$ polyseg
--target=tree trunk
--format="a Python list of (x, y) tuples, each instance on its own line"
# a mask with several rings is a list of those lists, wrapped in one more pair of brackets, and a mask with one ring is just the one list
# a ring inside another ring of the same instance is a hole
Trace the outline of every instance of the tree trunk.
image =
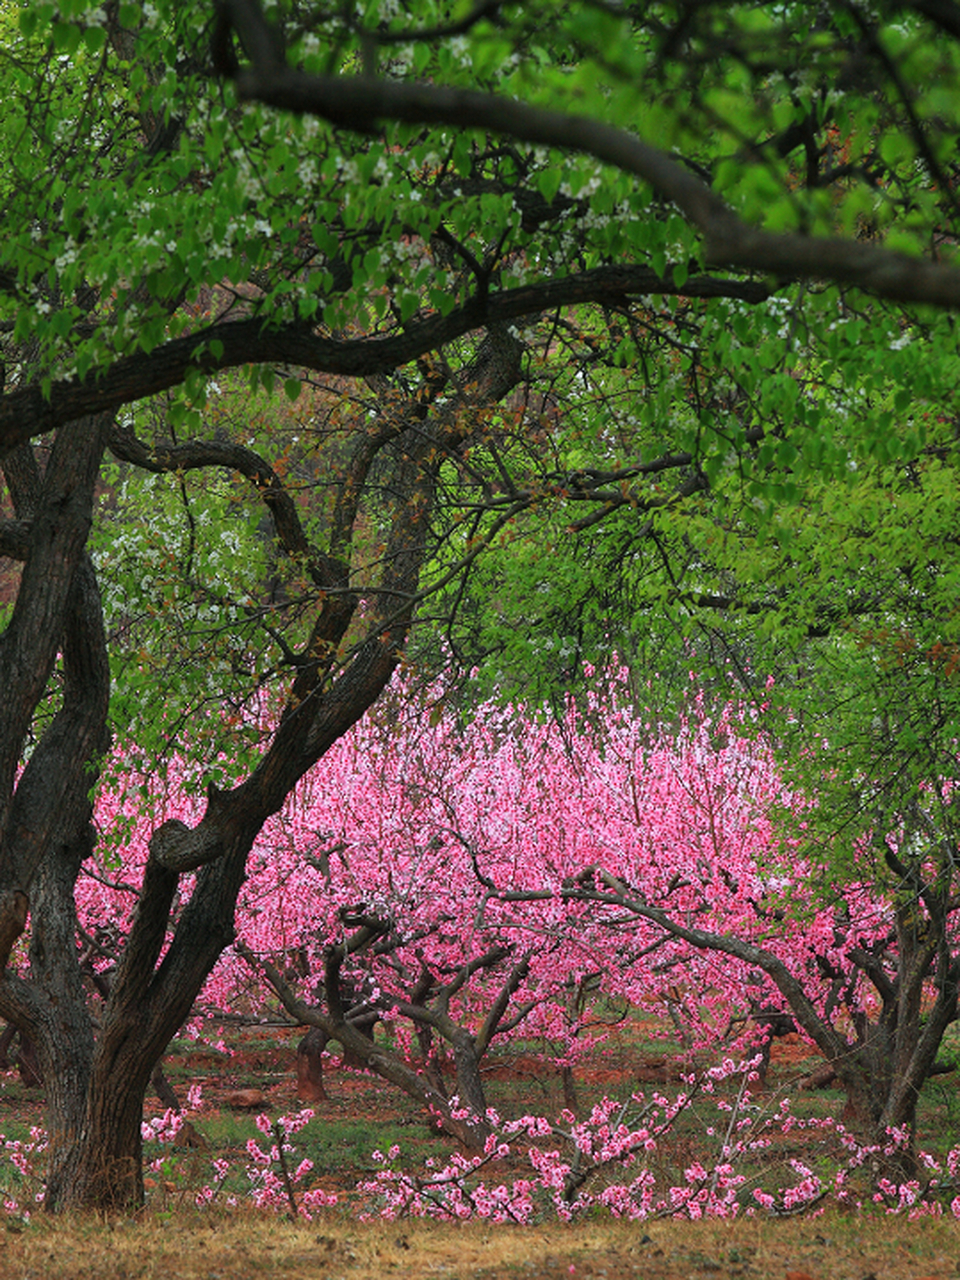
[(447, 1099), (430, 1086), (420, 1075), (395, 1055), (379, 1048), (349, 1024), (343, 1023), (331, 1028), (331, 1038), (338, 1039), (345, 1048), (349, 1047), (363, 1059), (368, 1067), (419, 1101), (431, 1116), (437, 1128), (448, 1133), (459, 1141), (469, 1150), (481, 1150), (490, 1131), (485, 1115), (486, 1107), (478, 1110), (461, 1097), (461, 1103), (470, 1106), (476, 1118), (461, 1118), (453, 1113)]
[(444, 1057), (442, 1045), (436, 1041), (431, 1025), (415, 1022), (414, 1027), (420, 1051), (424, 1074), (430, 1085), (445, 1099), (448, 1095), (443, 1070)]
[[(280, 809), (291, 789), (378, 698), (397, 665), (416, 606), (416, 591), (427, 550), (436, 482), (444, 453), (456, 451), (475, 427), (473, 413), (459, 420), (447, 404), (435, 427), (425, 421), (431, 404), (418, 396), (400, 414), (391, 410), (373, 435), (360, 433), (344, 469), (332, 520), (329, 553), (311, 547), (297, 521), (284, 547), (304, 563), (319, 590), (317, 611), (270, 744), (245, 782), (226, 792), (210, 786), (204, 815), (193, 829), (178, 821), (166, 821), (153, 832), (138, 905), (94, 1034), (79, 962), (74, 888), (81, 861), (92, 852), (89, 797), (98, 762), (108, 750), (109, 665), (95, 571), (84, 553), (103, 438), (110, 416), (76, 422), (58, 432), (42, 474), (27, 447), (3, 462), (18, 519), (31, 524), (13, 616), (0, 638), (0, 1014), (34, 1039), (47, 1086), (50, 1165), (46, 1203), (49, 1210), (127, 1208), (142, 1203), (141, 1132), (143, 1101), (152, 1073), (224, 949), (234, 940), (234, 914), (250, 849), (265, 820)], [(375, 601), (363, 617), (365, 636), (343, 649), (357, 606), (347, 560), (368, 474), (376, 462), (390, 477), (377, 477), (377, 509), (389, 527)], [(484, 1127), (451, 1116), (448, 1104), (419, 1077), (348, 1024), (334, 1034), (347, 1049), (415, 1095), (470, 1147), (482, 1142)], [(468, 401), (505, 396), (518, 378), (520, 343), (510, 339), (517, 361), (494, 383), (477, 376)], [(21, 770), (26, 744), (58, 663), (56, 710)], [(178, 450), (151, 450), (134, 441), (134, 464), (158, 471), (180, 469)], [(29, 981), (7, 970), (10, 951), (28, 925), (31, 930)], [(175, 924), (170, 916), (180, 875), (196, 872), (194, 890)], [(277, 514), (282, 494), (265, 483), (263, 500)], [(446, 373), (432, 383), (431, 401), (447, 383)], [(221, 457), (208, 457), (196, 465), (221, 465)], [(470, 1084), (470, 1105), (483, 1098)], [(111, 448), (124, 444), (113, 432)]]
[(560, 1068), (564, 1107), (578, 1118), (580, 1114), (580, 1105), (575, 1076), (572, 1066), (566, 1064)]
[(20, 1032), (18, 1041), (17, 1056), (17, 1067), (20, 1078), (25, 1087), (32, 1088), (40, 1088), (43, 1084), (43, 1078), (36, 1047), (32, 1038), (24, 1032)]
[(60, 1177), (83, 1135), (94, 1053), (94, 1031), (77, 957), (74, 888), (82, 860), (90, 851), (92, 835), (89, 804), (73, 841), (56, 847), (42, 865), (32, 892), (33, 926), (29, 951), (31, 984), (37, 995), (28, 1028), (35, 1041), (45, 1089), (50, 1168), (44, 1207), (50, 1208)]
[(162, 1062), (158, 1062), (154, 1068), (151, 1077), (151, 1083), (153, 1090), (162, 1106), (167, 1110), (172, 1111), (179, 1116), (182, 1112), (182, 1107), (175, 1091), (164, 1073)]
[(313, 1026), (300, 1041), (297, 1048), (297, 1100), (308, 1102), (328, 1100), (323, 1078), (322, 1056), (328, 1042), (328, 1037), (322, 1029)]
[(480, 1070), (480, 1056), (477, 1051), (474, 1037), (467, 1033), (462, 1033), (455, 1038), (453, 1043), (458, 1095), (460, 1106), (468, 1108), (475, 1116), (482, 1119), (486, 1116), (487, 1106)]
[(120, 1087), (108, 1084), (104, 1069), (91, 1075), (87, 1113), (79, 1130), (57, 1160), (52, 1160), (44, 1207), (53, 1213), (66, 1208), (84, 1208), (106, 1212), (126, 1209), (143, 1203), (142, 1142), (141, 1129), (145, 1088), (131, 1081)]

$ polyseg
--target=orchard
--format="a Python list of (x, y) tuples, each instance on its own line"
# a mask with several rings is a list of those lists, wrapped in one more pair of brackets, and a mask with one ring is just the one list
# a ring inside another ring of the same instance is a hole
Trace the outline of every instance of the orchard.
[[(692, 684), (685, 715), (667, 727), (637, 713), (624, 669), (605, 677), (596, 672), (586, 707), (569, 702), (563, 718), (519, 716), (517, 707), (480, 703), (465, 723), (446, 707), (443, 689), (416, 690), (400, 679), (386, 693), (378, 716), (368, 716), (337, 742), (255, 841), (238, 903), (237, 940), (221, 959), (199, 997), (197, 1013), (266, 1016), (278, 1002), (296, 1022), (319, 1029), (392, 1084), (409, 1093), (473, 1158), (442, 1175), (438, 1185), (460, 1187), (520, 1125), (492, 1115), (482, 1082), (490, 1043), (537, 1042), (544, 1074), (562, 1074), (567, 1102), (576, 1109), (576, 1068), (590, 1063), (621, 1011), (659, 1011), (685, 1050), (683, 1072), (698, 1080), (697, 1063), (727, 1061), (710, 1079), (729, 1076), (735, 1058), (755, 1088), (760, 1055), (777, 1017), (798, 1028), (829, 1062), (847, 1093), (846, 1124), (856, 1151), (888, 1148), (888, 1162), (902, 1173), (916, 1170), (916, 1104), (941, 1042), (935, 1041), (921, 1078), (906, 1076), (897, 1035), (920, 1039), (910, 1005), (923, 1010), (927, 1027), (937, 1016), (936, 976), (925, 968), (920, 992), (910, 989), (896, 890), (878, 872), (868, 844), (859, 850), (859, 878), (819, 885), (807, 849), (811, 799), (788, 791), (752, 705), (726, 705), (712, 717)], [(133, 826), (122, 871), (100, 870), (79, 885), (80, 923), (85, 936), (113, 940), (114, 963), (127, 933), (150, 834)], [(156, 806), (164, 820), (196, 821), (196, 804), (183, 799), (183, 779), (174, 766)], [(126, 824), (119, 797), (103, 792), (94, 818), (106, 837)], [(386, 1199), (399, 1211), (432, 1211), (402, 1176)], [(651, 1133), (626, 1129), (599, 1165), (626, 1159)], [(650, 1186), (621, 1209), (642, 1216), (661, 1207)], [(947, 914), (939, 946), (957, 950), (956, 908)], [(532, 1213), (529, 1189), (509, 1194), (512, 1216)], [(739, 1183), (724, 1183), (713, 1212), (729, 1212)], [(543, 1116), (524, 1122), (541, 1136), (557, 1132)], [(677, 1198), (678, 1212), (700, 1188), (695, 1179)], [(559, 1203), (576, 1200), (564, 1168)]]
[[(34, 1048), (46, 1095), (41, 1198), (47, 1210), (126, 1210), (144, 1203), (144, 1101), (170, 1042), (209, 1009), (251, 1017), (279, 1009), (410, 1094), (458, 1149), (433, 1183), (384, 1168), (379, 1203), (530, 1218), (546, 1198), (573, 1214), (602, 1168), (642, 1166), (603, 1192), (615, 1213), (743, 1208), (724, 1158), (655, 1193), (640, 1154), (658, 1141), (641, 1102), (606, 1100), (578, 1117), (577, 1076), (614, 1019), (657, 1009), (678, 1039), (696, 1090), (739, 1079), (730, 1151), (766, 1034), (788, 1023), (819, 1052), (847, 1095), (840, 1145), (886, 1207), (953, 1205), (956, 1148), (931, 1155), (917, 1139), (917, 1107), (958, 1011), (958, 648), (956, 259), (959, 11), (952, 3), (713, 4), (533, 3), (106, 3), (1, 6), (0, 256), (0, 1015)], [(520, 1038), (564, 1079), (568, 1117), (495, 1114), (485, 1094), (485, 1062)], [(286, 1120), (253, 1158), (261, 1185), (296, 1210)], [(532, 1182), (476, 1191), (478, 1173), (514, 1141), (534, 1142)], [(796, 1169), (798, 1181), (752, 1209), (812, 1208), (821, 1194), (815, 1174)], [(650, 1102), (666, 1134), (688, 1102)]]

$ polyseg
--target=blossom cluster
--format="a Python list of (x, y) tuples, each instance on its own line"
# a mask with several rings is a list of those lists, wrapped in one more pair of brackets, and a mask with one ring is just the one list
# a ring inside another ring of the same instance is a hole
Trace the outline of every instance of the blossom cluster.
[[(542, 1039), (557, 1066), (572, 1066), (606, 1034), (590, 1004), (613, 997), (670, 1014), (690, 1046), (714, 1043), (745, 1010), (745, 991), (759, 1004), (780, 1000), (761, 974), (750, 988), (742, 961), (665, 938), (654, 922), (638, 919), (625, 931), (616, 909), (586, 902), (570, 891), (591, 867), (627, 886), (642, 886), (645, 899), (708, 929), (758, 938), (817, 980), (816, 954), (837, 965), (833, 914), (812, 903), (795, 850), (779, 858), (770, 807), (789, 803), (764, 745), (742, 733), (734, 708), (712, 716), (696, 707), (682, 725), (662, 729), (616, 701), (603, 708), (602, 728), (571, 709), (565, 721), (527, 719), (490, 705), (464, 727), (452, 714), (434, 717), (400, 689), (392, 716), (363, 720), (333, 746), (280, 813), (266, 824), (252, 851), (238, 911), (238, 935), (251, 950), (286, 965), (294, 953), (303, 975), (302, 995), (312, 998), (325, 947), (345, 937), (344, 911), (358, 901), (391, 926), (391, 943), (351, 959), (352, 975), (390, 1018), (424, 971), (452, 974), (496, 948), (528, 969), (512, 992), (512, 1008), (525, 1010), (508, 1034)], [(101, 791), (96, 814), (101, 831), (125, 830), (122, 885), (136, 885), (155, 824), (174, 817), (195, 826), (201, 806), (178, 781), (188, 768), (174, 760), (148, 814), (125, 769), (124, 792)], [(504, 982), (504, 963), (474, 966), (451, 1000), (449, 1011), (463, 1027), (478, 1028)], [(242, 959), (228, 949), (203, 992), (206, 1006), (229, 1011), (265, 1000)], [(124, 887), (111, 888), (105, 871), (80, 883), (81, 917), (123, 933), (136, 898)], [(769, 917), (781, 896), (805, 914), (804, 927), (769, 936)], [(877, 908), (867, 898), (855, 901), (859, 919)], [(183, 877), (179, 902), (189, 898), (192, 878)]]
[[(776, 1108), (765, 1108), (752, 1101), (748, 1088), (740, 1093), (731, 1123), (712, 1163), (695, 1160), (681, 1170), (682, 1181), (664, 1182), (655, 1170), (669, 1151), (664, 1140), (679, 1115), (694, 1105), (697, 1089), (673, 1099), (635, 1094), (626, 1104), (605, 1098), (582, 1123), (557, 1125), (535, 1115), (504, 1122), (492, 1111), (487, 1116), (494, 1127), (482, 1152), (471, 1157), (455, 1154), (444, 1164), (431, 1159), (417, 1174), (399, 1166), (397, 1148), (372, 1156), (383, 1168), (356, 1189), (366, 1200), (365, 1216), (387, 1218), (489, 1219), (494, 1222), (528, 1223), (551, 1211), (565, 1222), (600, 1208), (615, 1217), (636, 1220), (671, 1217), (692, 1219), (763, 1215), (781, 1217), (822, 1212), (829, 1202), (850, 1211), (880, 1207), (888, 1214), (960, 1216), (960, 1146), (952, 1148), (943, 1161), (921, 1150), (915, 1161), (925, 1172), (924, 1180), (874, 1172), (880, 1166), (894, 1170), (908, 1138), (904, 1132), (891, 1129), (884, 1144), (864, 1145), (832, 1118), (800, 1118), (791, 1114), (787, 1098)], [(775, 1139), (805, 1128), (811, 1135), (807, 1160), (791, 1157), (784, 1162), (793, 1178), (769, 1191), (744, 1169), (761, 1152), (772, 1149)], [(516, 1160), (526, 1161), (532, 1173), (499, 1182), (484, 1181), (480, 1172)], [(539, 1146), (533, 1139), (561, 1139), (563, 1146)], [(637, 1115), (625, 1122), (632, 1106)]]
[[(637, 1092), (626, 1099), (603, 1098), (583, 1120), (564, 1110), (555, 1120), (534, 1113), (507, 1120), (491, 1108), (484, 1117), (491, 1129), (481, 1152), (428, 1159), (418, 1172), (404, 1167), (399, 1146), (370, 1154), (378, 1173), (360, 1183), (348, 1200), (362, 1203), (361, 1217), (391, 1220), (412, 1217), (525, 1224), (551, 1214), (567, 1222), (592, 1211), (632, 1220), (671, 1217), (691, 1219), (762, 1215), (778, 1217), (821, 1212), (830, 1203), (847, 1210), (870, 1210), (913, 1217), (949, 1214), (960, 1220), (960, 1145), (941, 1159), (921, 1150), (912, 1161), (922, 1176), (896, 1174), (910, 1135), (891, 1129), (881, 1143), (864, 1145), (833, 1118), (794, 1116), (787, 1098), (776, 1104), (754, 1100), (749, 1086), (754, 1076), (752, 1061), (728, 1062), (721, 1081), (738, 1087), (734, 1102), (717, 1097), (718, 1070), (689, 1077), (675, 1097)], [(312, 1184), (313, 1162), (298, 1157), (293, 1137), (313, 1120), (313, 1110), (307, 1109), (274, 1119), (262, 1114), (255, 1121), (263, 1140), (249, 1139), (242, 1169), (221, 1155), (211, 1161), (212, 1178), (192, 1194), (197, 1207), (249, 1205), (261, 1210), (307, 1220), (342, 1203), (337, 1194)], [(41, 1165), (48, 1142), (42, 1129), (33, 1128), (28, 1141), (0, 1138), (7, 1159), (0, 1166), (3, 1208), (7, 1213), (28, 1217), (31, 1203), (42, 1199)], [(769, 1186), (772, 1173), (757, 1175), (758, 1156), (774, 1153), (780, 1138), (805, 1133), (805, 1158), (792, 1155), (778, 1165), (791, 1174), (782, 1185)], [(676, 1168), (672, 1162), (674, 1132), (679, 1118), (697, 1124), (706, 1140), (700, 1157)], [(172, 1144), (183, 1119), (169, 1112), (143, 1126), (148, 1143)], [(169, 1170), (170, 1156), (151, 1159), (149, 1168)], [(228, 1183), (247, 1186), (246, 1194), (225, 1191)], [(711, 1108), (726, 1124), (711, 1122)]]

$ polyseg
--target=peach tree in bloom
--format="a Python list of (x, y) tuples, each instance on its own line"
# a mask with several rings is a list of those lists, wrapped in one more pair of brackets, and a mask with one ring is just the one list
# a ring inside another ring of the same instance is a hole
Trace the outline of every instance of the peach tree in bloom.
[[(602, 1041), (612, 1007), (657, 1007), (671, 1013), (689, 1047), (713, 1050), (729, 1040), (756, 1046), (773, 1012), (788, 1011), (831, 1061), (853, 1101), (861, 1101), (850, 1071), (857, 1052), (873, 1052), (899, 975), (891, 934), (896, 908), (873, 881), (834, 883), (827, 896), (802, 846), (811, 804), (788, 793), (768, 744), (756, 735), (755, 714), (727, 707), (713, 717), (695, 696), (682, 720), (667, 727), (634, 711), (622, 682), (601, 682), (585, 715), (571, 704), (564, 719), (523, 717), (514, 709), (483, 705), (464, 725), (439, 702), (393, 689), (385, 708), (342, 737), (255, 843), (239, 902), (238, 943), (221, 961), (205, 988), (205, 1000), (228, 1011), (258, 999), (251, 969), (263, 971), (297, 1021), (318, 1025), (441, 1116), (446, 1127), (469, 1142), (484, 1142), (486, 1104), (479, 1064), (494, 1037), (542, 1037), (552, 1061), (572, 1078), (577, 1060)], [(81, 890), (85, 913), (101, 927), (112, 917), (122, 935), (134, 896), (89, 878)], [(351, 1027), (352, 1017), (373, 1012), (393, 1027), (398, 1055)], [(457, 1101), (477, 1123), (456, 1124), (438, 1062), (448, 1055), (455, 1063)], [(111, 823), (111, 798), (104, 792), (97, 817)], [(145, 841), (134, 830), (130, 853), (145, 856)]]
[[(770, 745), (756, 730), (757, 711), (726, 708), (712, 717), (697, 696), (682, 720), (665, 726), (636, 713), (616, 680), (594, 690), (592, 718), (570, 706), (565, 719), (530, 719), (487, 705), (463, 727), (447, 712), (429, 725), (424, 709), (401, 701), (383, 723), (365, 722), (339, 744), (316, 790), (310, 775), (289, 814), (271, 829), (264, 874), (273, 895), (252, 880), (246, 890), (252, 911), (241, 932), (246, 947), (267, 958), (304, 946), (315, 993), (321, 995), (331, 953), (354, 966), (359, 1000), (416, 1029), (422, 1052), (445, 1040), (456, 1061), (459, 1099), (481, 1117), (486, 1104), (476, 1066), (494, 1034), (541, 1035), (567, 1069), (604, 1034), (596, 999), (669, 1010), (688, 1045), (713, 1050), (727, 1038), (756, 1045), (778, 1010), (788, 1014), (834, 1068), (858, 1133), (869, 1142), (893, 1129), (907, 1133), (907, 1163), (919, 1092), (935, 1065), (941, 1037), (955, 1014), (951, 973), (958, 951), (952, 784), (927, 774), (910, 805), (874, 794), (869, 829), (837, 868), (822, 860), (819, 844), (831, 797), (826, 783), (819, 802), (788, 788)], [(309, 982), (297, 1002), (274, 966), (275, 988), (302, 1017)], [(839, 741), (822, 755), (837, 762), (836, 786), (845, 767)]]

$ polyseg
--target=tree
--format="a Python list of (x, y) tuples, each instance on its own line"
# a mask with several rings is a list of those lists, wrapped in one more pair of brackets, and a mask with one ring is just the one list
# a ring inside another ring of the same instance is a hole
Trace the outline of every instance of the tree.
[[(4, 375), (0, 430), (6, 493), (0, 551), (24, 567), (0, 643), (0, 960), (0, 1011), (35, 1039), (50, 1090), (50, 1209), (138, 1201), (140, 1104), (153, 1067), (234, 931), (233, 912), (255, 835), (301, 777), (381, 693), (402, 655), (412, 623), (523, 516), (573, 508), (581, 533), (631, 514), (636, 541), (653, 555), (723, 477), (741, 476), (747, 501), (794, 502), (808, 476), (842, 474), (851, 453), (914, 460), (925, 447), (952, 448), (948, 429), (900, 431), (898, 414), (954, 385), (949, 316), (923, 317), (923, 342), (896, 346), (907, 331), (889, 302), (955, 307), (953, 160), (957, 21), (951, 5), (782, 7), (679, 5), (648, 14), (596, 4), (422, 8), (423, 27), (388, 5), (353, 14), (280, 5), (270, 26), (255, 3), (32, 6), (5, 15), (1, 292)], [(90, 1017), (77, 958), (74, 883), (95, 842), (90, 794), (112, 735), (121, 737), (170, 637), (109, 593), (106, 622), (88, 531), (95, 517), (119, 564), (145, 546), (141, 519), (111, 527), (110, 494), (98, 478), (105, 448), (127, 468), (170, 476), (183, 504), (182, 554), (165, 566), (143, 554), (144, 573), (177, 621), (181, 680), (147, 750), (205, 718), (192, 773), (207, 801), (193, 828), (171, 819), (153, 832), (136, 914), (97, 1028)], [(220, 589), (201, 516), (229, 507), (229, 494), (190, 490), (196, 471), (243, 476), (277, 551), (255, 553), (247, 582)], [(889, 415), (837, 429), (833, 391), (849, 383), (875, 395), (874, 378), (894, 391)], [(325, 449), (311, 451), (266, 393), (277, 374), (313, 432), (324, 424)], [(239, 710), (258, 694), (273, 704), (253, 744)], [(29, 918), (29, 971), (7, 967)], [(260, 567), (269, 558), (284, 567), (274, 600)], [(236, 406), (238, 369), (250, 371), (251, 404)], [(196, 887), (181, 911), (179, 878), (196, 871)]]
[[(907, 553), (899, 545), (868, 593), (851, 585), (830, 551), (823, 572), (805, 576), (799, 593), (765, 581), (759, 597), (731, 575), (722, 594), (703, 589), (704, 573), (717, 574), (716, 552), (690, 555), (687, 524), (675, 535), (682, 546), (681, 571), (694, 586), (684, 591), (671, 563), (666, 570), (682, 603), (775, 616), (802, 601), (814, 638), (853, 618), (875, 665), (904, 667), (907, 653), (917, 652), (906, 680), (882, 680), (868, 667), (843, 686), (848, 702), (840, 722), (839, 773), (855, 790), (843, 809), (843, 825), (880, 846), (883, 869), (896, 883), (895, 976), (889, 975), (877, 951), (853, 964), (874, 981), (883, 1009), (874, 1027), (862, 1015), (855, 1043), (835, 1041), (830, 1056), (846, 1065), (841, 1074), (862, 1112), (878, 1124), (912, 1127), (916, 1098), (946, 1026), (956, 1015), (958, 969), (950, 934), (957, 842), (952, 815), (956, 733), (953, 619), (955, 573), (945, 524), (902, 518), (911, 496), (924, 503), (941, 491), (942, 467), (952, 465), (952, 423), (927, 448), (926, 426), (914, 417), (909, 434), (872, 455), (882, 463), (897, 455), (910, 466), (887, 472), (855, 511), (871, 519), (868, 537), (890, 535), (873, 508), (879, 492), (902, 507), (896, 533), (911, 540)], [(590, 121), (469, 92), (361, 78), (348, 82), (287, 65), (248, 6), (225, 6), (241, 35), (252, 67), (235, 73), (242, 94), (331, 118), (347, 104), (351, 119), (474, 123), (529, 141), (582, 148), (649, 181), (703, 233), (707, 261), (866, 283), (863, 272), (884, 263), (890, 275), (869, 285), (885, 297), (946, 303), (952, 267), (944, 264), (936, 286), (923, 269), (908, 285), (906, 263), (873, 244), (856, 246), (812, 235), (826, 207), (799, 201), (791, 216), (775, 203), (771, 221), (799, 222), (803, 234), (775, 234), (746, 227), (733, 210), (676, 159)], [(946, 258), (954, 241), (955, 175), (943, 145), (954, 130), (945, 117), (934, 117), (902, 72), (925, 58), (923, 27), (908, 16), (894, 33), (889, 17), (921, 14), (954, 39), (960, 32), (960, 13), (951, 8), (901, 5), (889, 11), (818, 10), (814, 39), (826, 35), (836, 79), (819, 81), (819, 107), (787, 113), (788, 128), (764, 141), (783, 158), (803, 146), (808, 190), (825, 186), (821, 163), (834, 144), (819, 145), (817, 127), (829, 114), (825, 96), (848, 86), (865, 64), (875, 58), (901, 107), (924, 179), (944, 204), (928, 232)], [(857, 134), (833, 136), (844, 161), (830, 175), (863, 178), (875, 193), (870, 209), (855, 197), (847, 207), (863, 239), (875, 240), (901, 197), (915, 203), (894, 160), (905, 149), (886, 130), (890, 119), (873, 96)], [(685, 58), (694, 62), (698, 39), (722, 33), (769, 95), (778, 35), (799, 43), (795, 24), (805, 7), (784, 10), (784, 28), (748, 9), (720, 21), (711, 6), (697, 6), (659, 28), (661, 57), (683, 39)], [(778, 470), (771, 486), (753, 484), (758, 498), (791, 499), (813, 453), (823, 474), (822, 440), (773, 443), (769, 420), (761, 413), (761, 461)], [(886, 431), (910, 405), (911, 392), (894, 381), (879, 420)], [(797, 554), (781, 519), (775, 558), (795, 578)], [(915, 541), (936, 541), (918, 585)], [(762, 70), (751, 60), (748, 33), (763, 36)], [(934, 1006), (922, 1016), (921, 992), (928, 977), (936, 987)], [(623, 35), (637, 15), (606, 11)], [(900, 349), (911, 340), (908, 332), (879, 344), (884, 349)], [(863, 391), (883, 394), (884, 378), (869, 377)], [(811, 372), (828, 394), (834, 389), (818, 364)], [(935, 709), (932, 725), (918, 723), (919, 706)], [(845, 465), (851, 465), (848, 436), (840, 436)], [(843, 642), (834, 647), (833, 660), (849, 655)], [(798, 388), (793, 387), (788, 417), (794, 418)], [(721, 521), (712, 510), (706, 520), (713, 532)], [(838, 990), (850, 975), (834, 970)], [(932, 679), (934, 702), (923, 702)], [(878, 721), (880, 734), (862, 728)], [(807, 411), (820, 398), (807, 394)], [(898, 610), (891, 635), (890, 608)], [(731, 539), (742, 552), (744, 537)]]
[[(457, 1093), (481, 1117), (487, 1109), (481, 1085), (469, 1073), (494, 1033), (545, 1034), (563, 1060), (576, 1055), (579, 1020), (569, 1016), (571, 991), (587, 989), (636, 1007), (656, 1002), (679, 1017), (687, 1043), (714, 1051), (740, 1028), (748, 1048), (768, 1017), (790, 1015), (824, 1054), (848, 1094), (846, 1118), (868, 1146), (899, 1129), (909, 1165), (920, 1089), (932, 1071), (944, 1031), (956, 1015), (958, 937), (953, 780), (930, 786), (935, 761), (917, 756), (916, 791), (902, 775), (889, 793), (871, 788), (869, 831), (856, 826), (845, 861), (826, 858), (817, 845), (824, 831), (839, 839), (822, 774), (826, 762), (837, 786), (851, 786), (847, 742), (821, 746), (813, 796), (786, 786), (768, 742), (756, 739), (756, 712), (748, 705), (710, 713), (700, 697), (681, 721), (665, 726), (636, 713), (628, 683), (597, 681), (592, 696), (605, 715), (595, 724), (570, 702), (562, 720), (512, 719), (505, 710), (487, 705), (464, 727), (446, 711), (431, 728), (415, 698), (380, 725), (359, 725), (327, 754), (323, 780), (308, 778), (284, 824), (269, 823), (248, 898), (257, 913), (241, 917), (240, 932), (268, 960), (270, 983), (296, 1018), (335, 1028), (281, 973), (284, 951), (297, 941), (315, 954), (305, 971), (337, 981), (342, 966), (359, 963), (368, 993), (362, 1006), (435, 1030), (457, 1050)], [(320, 832), (332, 851), (327, 862), (302, 854)], [(240, 988), (234, 960), (220, 971), (221, 992)], [(893, 726), (883, 727), (889, 752)], [(282, 876), (281, 891), (265, 890)]]
[[(202, 1002), (230, 1012), (265, 998), (251, 987), (247, 965), (261, 972), (296, 1020), (317, 1027), (425, 1104), (444, 1127), (471, 1146), (487, 1137), (481, 1063), (493, 1039), (543, 1039), (545, 1056), (570, 1066), (605, 1036), (614, 1009), (654, 1003), (684, 1007), (685, 1033), (701, 1049), (723, 1043), (750, 1012), (742, 966), (701, 957), (612, 912), (597, 914), (577, 897), (592, 867), (639, 882), (678, 910), (730, 932), (770, 929), (755, 908), (779, 863), (767, 812), (780, 790), (769, 753), (740, 737), (732, 713), (711, 722), (699, 707), (680, 730), (666, 729), (631, 711), (626, 686), (600, 685), (595, 700), (610, 711), (601, 729), (588, 724), (572, 703), (563, 719), (536, 722), (491, 704), (464, 725), (437, 701), (438, 688), (419, 696), (400, 682), (370, 715), (342, 736), (255, 841), (237, 911), (237, 942), (223, 957), (203, 990)], [(131, 893), (156, 815), (148, 809), (131, 835), (123, 885), (113, 888), (102, 875), (80, 880), (81, 920), (89, 932), (129, 930)], [(442, 1044), (456, 1069), (451, 1087), (474, 1118), (465, 1122), (453, 1112), (433, 1053)], [(356, 1022), (374, 1012), (394, 1030), (394, 1048), (363, 1038)], [(96, 821), (106, 834), (117, 820), (123, 794), (101, 792)], [(833, 910), (820, 912), (808, 901), (810, 946), (832, 930)], [(167, 813), (192, 822), (196, 806), (176, 786)], [(798, 950), (795, 928), (777, 942), (784, 953)], [(791, 877), (791, 893), (798, 908), (804, 891)], [(410, 1056), (422, 1058), (423, 1077), (410, 1069)]]

